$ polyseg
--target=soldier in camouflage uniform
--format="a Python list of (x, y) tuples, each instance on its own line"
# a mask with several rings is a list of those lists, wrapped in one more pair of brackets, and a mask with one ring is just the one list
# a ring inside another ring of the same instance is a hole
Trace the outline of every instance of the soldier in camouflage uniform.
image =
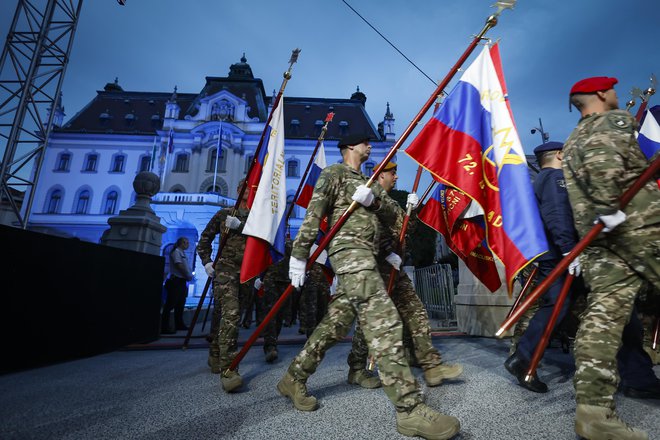
[(648, 181), (622, 212), (618, 200), (649, 165), (635, 138), (636, 121), (629, 113), (618, 109), (618, 99), (613, 87), (617, 79), (605, 77), (583, 79), (574, 85), (570, 93), (571, 102), (581, 113), (581, 121), (565, 143), (563, 164), (564, 174), (578, 234), (583, 237), (593, 226), (595, 220), (605, 224), (603, 231), (580, 256), (585, 278), (591, 289), (578, 331), (575, 344), (576, 371), (574, 380), (577, 404), (575, 431), (587, 439), (615, 438), (620, 439), (648, 439), (647, 433), (629, 427), (615, 415), (614, 395), (619, 381), (617, 370), (617, 353), (621, 347), (623, 328), (630, 319), (635, 299), (643, 285), (648, 282), (660, 289), (660, 195), (655, 181)]
[[(221, 306), (216, 309), (222, 312), (218, 331), (210, 345), (209, 352), (209, 363), (213, 372), (221, 373), (221, 383), (225, 391), (230, 392), (238, 388), (243, 384), (238, 371), (227, 371), (237, 349), (238, 328), (240, 321), (240, 308), (239, 303), (241, 296), (248, 294), (253, 287), (251, 283), (240, 284), (240, 270), (245, 248), (246, 237), (241, 234), (249, 213), (247, 206), (247, 191), (246, 191), (235, 216), (231, 215), (232, 209), (226, 208), (219, 211), (214, 215), (201, 234), (197, 249), (198, 254), (204, 266), (208, 276), (213, 277), (213, 289), (215, 304)], [(212, 250), (212, 244), (218, 234), (224, 233), (228, 229), (228, 238), (220, 258), (214, 268), (211, 256)]]
[[(262, 322), (264, 318), (272, 308), (279, 298), (289, 285), (288, 271), (289, 269), (288, 262), (291, 252), (291, 240), (287, 239), (285, 247), (285, 257), (280, 261), (268, 267), (263, 277), (263, 297), (256, 297), (257, 305), (257, 321)], [(273, 362), (278, 358), (277, 343), (277, 339), (281, 331), (284, 316), (287, 306), (288, 297), (284, 304), (280, 309), (275, 317), (268, 322), (263, 331), (265, 360), (269, 363)]]
[[(304, 284), (306, 262), (317, 235), (321, 220), (327, 216), (331, 227), (354, 201), (360, 204), (329, 244), (328, 255), (342, 289), (329, 305), (328, 313), (307, 341), (301, 352), (292, 361), (286, 374), (277, 386), (280, 393), (290, 398), (299, 410), (311, 411), (317, 408), (316, 398), (307, 394), (306, 381), (320, 361), (319, 356), (348, 333), (356, 312), (370, 349), (377, 358), (380, 378), (386, 393), (397, 410), (397, 431), (408, 436), (419, 435), (426, 438), (448, 439), (459, 431), (460, 423), (456, 418), (438, 413), (424, 404), (420, 389), (404, 356), (402, 340), (402, 324), (394, 305), (387, 295), (375, 258), (378, 252), (380, 222), (395, 222), (398, 207), (390, 205), (382, 188), (378, 184), (370, 188), (365, 185), (367, 178), (359, 172), (362, 163), (367, 160), (371, 147), (366, 136), (351, 136), (338, 142), (344, 162), (329, 166), (322, 171), (316, 185), (302, 225), (295, 240), (290, 265), (291, 284), (298, 289)], [(354, 314), (341, 312), (352, 309)]]
[[(423, 304), (417, 295), (409, 277), (404, 274), (398, 274), (393, 288), (391, 297), (402, 319), (405, 333), (409, 334), (412, 354), (424, 372), (425, 382), (431, 387), (440, 385), (444, 379), (450, 379), (458, 377), (463, 372), (463, 367), (459, 364), (443, 364), (440, 353), (433, 345), (431, 337), (431, 328), (427, 313)], [(389, 195), (385, 194), (383, 197), (389, 199), (391, 204), (397, 207), (397, 218), (395, 223), (388, 226), (384, 224), (379, 247), (378, 264), (380, 273), (387, 287), (389, 281), (392, 267), (400, 271), (401, 258), (397, 254), (393, 253), (398, 243), (405, 213)], [(354, 335), (352, 349), (348, 359), (349, 366), (357, 371), (366, 364), (368, 352), (361, 330), (358, 326)], [(378, 177), (378, 184), (388, 193), (393, 189), (398, 178), (396, 163), (388, 162)], [(409, 194), (408, 203), (414, 207), (418, 204), (417, 194)]]
[(328, 298), (330, 291), (330, 286), (321, 266), (319, 263), (314, 263), (308, 274), (308, 276), (301, 292), (299, 314), (300, 312), (300, 327), (309, 338), (317, 325), (322, 319), (326, 312), (327, 308)]

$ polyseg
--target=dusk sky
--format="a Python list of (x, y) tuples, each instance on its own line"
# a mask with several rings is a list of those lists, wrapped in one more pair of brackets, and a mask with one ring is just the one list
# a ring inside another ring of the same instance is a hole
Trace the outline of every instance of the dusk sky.
[[(339, 98), (349, 98), (358, 85), (367, 98), (366, 109), (376, 125), (383, 118), (388, 101), (395, 118), (398, 138), (436, 87), (389, 45), (340, 0), (223, 0), (128, 0), (123, 8), (114, 0), (85, 0), (62, 92), (67, 120), (84, 107), (106, 83), (117, 77), (125, 91), (170, 92), (176, 84), (181, 93), (198, 93), (205, 84), (205, 76), (226, 76), (230, 67), (245, 53), (255, 75), (263, 80), (267, 94), (279, 88), (292, 48), (303, 49), (284, 96)], [(632, 87), (648, 88), (650, 73), (660, 76), (659, 38), (660, 0), (582, 0), (564, 1), (520, 0), (513, 11), (504, 11), (497, 26), (486, 35), (500, 42), (503, 67), (515, 120), (526, 152), (530, 153), (541, 141), (541, 135), (529, 133), (540, 117), (552, 140), (565, 141), (580, 115), (568, 112), (568, 91), (574, 82), (588, 76), (615, 76), (620, 80), (616, 88), (623, 108)], [(493, 0), (379, 0), (346, 0), (435, 81), (443, 78), (493, 11)], [(399, 189), (411, 189), (416, 165), (402, 151), (397, 155), (400, 170)], [(0, 34), (6, 36), (16, 5), (16, 0), (1, 1)], [(464, 68), (474, 59), (480, 49), (475, 51)], [(447, 91), (459, 80), (458, 74)], [(656, 95), (651, 104), (660, 102)]]

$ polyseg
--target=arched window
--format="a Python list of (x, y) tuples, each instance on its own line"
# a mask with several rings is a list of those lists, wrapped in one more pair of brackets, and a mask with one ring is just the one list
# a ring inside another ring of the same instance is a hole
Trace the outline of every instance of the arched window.
[(150, 171), (151, 163), (151, 156), (145, 155), (140, 158), (138, 172), (149, 171)]
[(118, 201), (119, 196), (117, 191), (113, 190), (107, 193), (105, 199), (103, 207), (103, 215), (114, 215), (117, 209)]
[(176, 172), (188, 172), (188, 168), (189, 158), (188, 154), (184, 153), (181, 153), (177, 154), (176, 159), (175, 166), (173, 171)]
[(86, 189), (79, 192), (77, 197), (76, 202), (74, 209), (74, 214), (87, 214), (89, 207), (91, 194), (89, 190)]
[(64, 172), (68, 172), (71, 160), (71, 153), (60, 153), (57, 160), (56, 165), (55, 171)]
[(224, 172), (226, 169), (226, 154), (225, 149), (221, 148), (219, 157), (217, 157), (217, 153), (218, 149), (215, 147), (209, 149), (207, 163), (206, 172), (210, 172), (212, 173), (216, 171), (216, 159), (217, 161), (217, 172)]
[(287, 161), (287, 177), (299, 177), (299, 161), (296, 159), (291, 159)]
[(61, 202), (63, 197), (63, 191), (58, 188), (51, 191), (46, 203), (46, 213), (51, 214), (59, 213), (60, 211)]
[(88, 172), (97, 172), (98, 154), (94, 153), (91, 153), (86, 156), (85, 162), (85, 166), (83, 171)]
[(113, 157), (112, 166), (110, 172), (115, 173), (120, 173), (124, 172), (125, 160), (125, 155), (119, 154), (118, 154)]
[(375, 164), (373, 162), (369, 161), (367, 161), (364, 165), (364, 170), (365, 176), (370, 177), (373, 173), (374, 168)]

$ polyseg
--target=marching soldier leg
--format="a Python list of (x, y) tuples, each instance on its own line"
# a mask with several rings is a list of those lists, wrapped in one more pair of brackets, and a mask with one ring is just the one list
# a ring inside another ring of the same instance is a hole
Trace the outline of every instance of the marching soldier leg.
[(228, 371), (228, 368), (236, 354), (237, 342), (239, 332), (238, 328), (240, 320), (239, 289), (239, 269), (230, 265), (229, 264), (220, 265), (220, 269), (216, 275), (218, 294), (222, 308), (221, 321), (218, 333), (219, 355), (220, 368), (222, 372), (221, 381), (223, 389), (227, 392), (231, 392), (242, 386), (242, 380), (237, 371)]
[(622, 258), (604, 247), (593, 246), (586, 249), (581, 257), (586, 280), (591, 287), (587, 308), (583, 314), (576, 338), (575, 351), (576, 370), (574, 378), (577, 406), (575, 428), (576, 433), (588, 439), (600, 439), (609, 434), (612, 438), (631, 439), (644, 439), (649, 437), (644, 433), (629, 427), (614, 415), (614, 397), (619, 380), (617, 364), (617, 353), (621, 347), (623, 330), (630, 318), (636, 296), (643, 282)]
[(402, 319), (405, 328), (409, 330), (413, 344), (415, 357), (424, 371), (424, 376), (428, 386), (436, 386), (441, 384), (444, 379), (452, 379), (462, 375), (463, 367), (459, 364), (443, 364), (440, 353), (432, 343), (430, 323), (424, 306), (414, 290), (412, 283), (406, 275), (402, 274), (396, 284), (392, 299)]
[(326, 351), (346, 336), (355, 317), (355, 310), (344, 294), (338, 294), (330, 304), (326, 315), (306, 342), (302, 350), (292, 361), (285, 375), (277, 386), (279, 392), (292, 400), (296, 408), (303, 411), (311, 411), (317, 408), (317, 399), (307, 393), (306, 380), (315, 372), (325, 355)]
[(218, 284), (215, 278), (213, 281), (213, 293), (214, 301), (211, 325), (208, 338), (209, 342), (209, 353), (207, 362), (213, 374), (218, 374), (221, 372), (220, 365), (220, 355), (218, 339), (219, 328), (221, 320), (221, 311)]
[(381, 382), (378, 376), (372, 372), (368, 370), (367, 365), (368, 361), (369, 349), (365, 337), (358, 320), (355, 320), (355, 328), (352, 340), (352, 347), (347, 358), (347, 362), (349, 366), (348, 383), (359, 385), (364, 388), (371, 389), (381, 387)]

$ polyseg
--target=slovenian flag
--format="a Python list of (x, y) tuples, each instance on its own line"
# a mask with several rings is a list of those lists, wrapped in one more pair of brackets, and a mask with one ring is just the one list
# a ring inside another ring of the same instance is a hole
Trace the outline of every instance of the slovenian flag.
[(412, 158), (431, 172), (436, 180), (458, 189), (477, 203), (483, 209), (488, 247), (504, 263), (509, 291), (517, 273), (533, 259), (547, 251), (548, 247), (536, 201), (532, 189), (525, 156), (514, 122), (510, 108), (497, 45), (490, 49), (486, 47), (465, 72), (461, 79), (406, 151)]
[(252, 187), (256, 186), (256, 191), (252, 191), (253, 196), (248, 201), (248, 205), (251, 209), (242, 233), (247, 236), (246, 245), (240, 275), (240, 282), (244, 283), (265, 271), (268, 266), (284, 258), (285, 248), (286, 220), (286, 189), (283, 111), (282, 99), (273, 112), (265, 138), (267, 143), (262, 148), (248, 178), (248, 184)]
[(323, 142), (321, 142), (313, 163), (308, 174), (308, 176), (299, 196), (295, 203), (299, 206), (306, 209), (308, 206), (312, 196), (313, 190), (323, 169), (327, 166)]

